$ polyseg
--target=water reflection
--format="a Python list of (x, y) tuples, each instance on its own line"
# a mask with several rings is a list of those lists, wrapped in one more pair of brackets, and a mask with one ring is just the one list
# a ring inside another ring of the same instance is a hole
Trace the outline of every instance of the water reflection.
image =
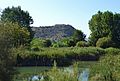
[(83, 71), (80, 75), (79, 73), (78, 80), (79, 81), (88, 81), (89, 73), (89, 69), (86, 69), (84, 70)]
[[(87, 68), (82, 69), (82, 68), (77, 69), (79, 70), (78, 73), (79, 71), (78, 76), (78, 81), (88, 81), (89, 73), (89, 69)], [(64, 72), (70, 72), (68, 73), (73, 74), (74, 73), (73, 68), (74, 67), (66, 67), (68, 68), (64, 68)], [(81, 72), (81, 70), (82, 70), (82, 71)]]
[(35, 75), (31, 77), (29, 77), (28, 81), (43, 81), (44, 79), (44, 77), (43, 76)]

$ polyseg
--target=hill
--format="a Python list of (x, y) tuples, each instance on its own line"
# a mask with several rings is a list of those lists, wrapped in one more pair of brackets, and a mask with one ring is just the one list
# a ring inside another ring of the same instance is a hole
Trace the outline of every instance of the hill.
[(57, 24), (53, 26), (44, 26), (36, 27), (32, 27), (32, 29), (34, 32), (34, 38), (41, 38), (48, 39), (56, 41), (64, 38), (72, 36), (75, 30), (76, 30), (73, 26), (69, 25), (61, 24)]

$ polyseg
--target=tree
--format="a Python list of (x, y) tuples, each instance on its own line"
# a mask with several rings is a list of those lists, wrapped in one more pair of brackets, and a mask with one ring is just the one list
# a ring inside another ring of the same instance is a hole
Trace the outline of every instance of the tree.
[(3, 22), (9, 21), (15, 23), (16, 22), (22, 27), (28, 28), (26, 29), (30, 32), (30, 36), (32, 39), (33, 32), (32, 34), (32, 29), (30, 27), (31, 24), (33, 24), (33, 19), (32, 18), (27, 11), (23, 11), (19, 5), (18, 7), (14, 7), (10, 8), (10, 7), (5, 8), (2, 12), (1, 19), (1, 21), (5, 21)]
[(79, 41), (85, 41), (85, 39), (86, 35), (80, 30), (75, 30), (75, 31), (72, 37), (75, 43), (77, 43)]
[(113, 25), (114, 28), (111, 29), (112, 33), (112, 39), (114, 42), (116, 46), (116, 47), (120, 47), (120, 14), (116, 13), (117, 14), (114, 14), (113, 22), (114, 20)]
[(5, 23), (0, 23), (0, 81), (12, 81), (13, 76), (15, 71), (14, 70), (13, 66), (14, 64), (14, 60), (11, 49), (14, 45), (15, 41), (14, 40), (14, 36), (13, 38), (14, 34), (14, 31), (13, 33), (14, 28), (9, 25), (11, 24), (7, 25), (9, 24), (6, 25)]
[[(21, 45), (27, 45), (29, 42), (30, 38), (30, 34), (26, 28), (22, 27), (19, 25), (17, 24), (19, 23), (6, 22), (7, 23), (3, 22), (0, 22), (0, 26), (1, 32), (4, 32), (4, 34), (9, 34), (10, 36), (9, 40), (10, 38), (13, 42), (10, 44), (13, 45), (15, 47), (17, 47)], [(5, 31), (8, 31), (12, 33), (8, 33)]]
[(108, 37), (110, 37), (112, 40), (116, 45), (116, 47), (118, 47), (120, 43), (120, 26), (119, 28), (120, 24), (120, 21), (119, 23), (120, 19), (120, 14), (115, 13), (114, 15), (113, 13), (109, 11), (103, 12), (98, 11), (98, 13), (92, 16), (91, 20), (89, 22), (89, 28), (91, 31), (90, 38), (89, 36), (91, 45), (95, 46), (97, 41), (98, 41), (99, 38)]
[(62, 39), (59, 41), (57, 42), (61, 42), (63, 45), (63, 47), (68, 47), (75, 46), (75, 44), (74, 40), (69, 37), (67, 38)]

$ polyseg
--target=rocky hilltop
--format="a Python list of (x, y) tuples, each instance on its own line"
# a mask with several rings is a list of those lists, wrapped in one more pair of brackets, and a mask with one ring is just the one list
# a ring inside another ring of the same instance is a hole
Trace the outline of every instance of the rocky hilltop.
[(57, 41), (55, 40), (60, 40), (60, 39), (72, 36), (74, 32), (76, 29), (70, 25), (61, 24), (57, 24), (53, 26), (44, 26), (36, 27), (32, 27), (32, 29), (34, 32), (34, 38), (41, 38), (53, 40)]

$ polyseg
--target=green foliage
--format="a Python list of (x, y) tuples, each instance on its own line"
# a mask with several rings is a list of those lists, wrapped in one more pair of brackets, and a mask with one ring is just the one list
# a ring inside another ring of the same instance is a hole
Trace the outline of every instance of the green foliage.
[(24, 48), (23, 49), (19, 49), (15, 52), (18, 53), (21, 57), (24, 56), (22, 57), (26, 56), (27, 57), (36, 55), (41, 56), (47, 55), (46, 56), (54, 58), (55, 57), (59, 57), (60, 55), (60, 57), (75, 56), (75, 54), (77, 58), (77, 56), (86, 55), (93, 55), (91, 56), (100, 55), (104, 55), (105, 53), (104, 49), (100, 48), (92, 47), (86, 47), (82, 48), (81, 46), (81, 48), (77, 47), (65, 47), (61, 48), (41, 48), (41, 50), (37, 51), (30, 51)]
[(88, 46), (87, 42), (83, 41), (78, 41), (80, 42), (77, 42), (76, 46), (79, 47), (88, 47)]
[[(0, 22), (0, 31), (2, 36), (2, 34), (5, 35), (4, 37), (8, 35), (9, 35), (8, 40), (9, 38), (11, 42), (12, 39), (11, 45), (14, 45), (12, 46), (17, 47), (21, 45), (27, 45), (30, 39), (29, 35), (30, 37), (30, 34), (27, 29), (20, 26), (16, 23), (4, 22)], [(3, 39), (4, 41), (7, 39)]]
[[(21, 66), (24, 61), (24, 65), (30, 64), (31, 66), (31, 64), (34, 65), (35, 63), (34, 64), (34, 59), (40, 60), (40, 64), (38, 60), (38, 63), (36, 64), (45, 65), (53, 65), (53, 62), (55, 59), (59, 67), (60, 66), (66, 66), (72, 64), (72, 62), (76, 60), (76, 61), (80, 60), (85, 61), (91, 61), (95, 60), (93, 61), (99, 60), (100, 56), (104, 55), (105, 53), (105, 51), (104, 50), (100, 48), (90, 47), (78, 48), (80, 47), (66, 47), (62, 48), (42, 48), (38, 51), (34, 51), (26, 50), (25, 48), (19, 49), (18, 48), (15, 52), (17, 56), (17, 65), (21, 64)], [(28, 61), (25, 61), (26, 60)]]
[(119, 37), (120, 35), (119, 31), (120, 33), (120, 26), (119, 28), (120, 24), (119, 22), (120, 20), (120, 14), (115, 13), (114, 15), (113, 13), (108, 11), (104, 12), (100, 12), (100, 10), (97, 14), (93, 15), (91, 20), (89, 22), (89, 29), (91, 30), (90, 39), (90, 43), (94, 46), (95, 46), (97, 41), (98, 41), (99, 38), (108, 37), (110, 37), (115, 44), (117, 48), (118, 46), (119, 48), (120, 41), (119, 43), (120, 39)]
[(77, 43), (79, 41), (85, 41), (85, 39), (86, 35), (80, 30), (76, 30), (73, 35), (72, 37), (75, 43)]
[(110, 47), (110, 48), (105, 49), (106, 54), (111, 55), (119, 55), (120, 53), (120, 49), (116, 48), (114, 48)]
[(64, 69), (60, 69), (55, 66), (53, 66), (53, 67), (50, 71), (46, 73), (47, 77), (48, 78), (44, 80), (47, 81), (78, 81), (78, 75), (79, 77), (78, 73), (79, 74), (78, 70), (78, 66), (77, 65), (73, 65), (75, 66), (71, 69), (71, 72), (68, 71)]
[(31, 25), (33, 23), (33, 19), (32, 18), (27, 11), (22, 10), (20, 6), (16, 7), (11, 7), (13, 8), (8, 7), (3, 10), (1, 16), (1, 21), (5, 22), (8, 21), (9, 21), (13, 23), (17, 22), (21, 27), (25, 27), (30, 33), (31, 38), (33, 34), (31, 28), (30, 27), (30, 23)]
[(61, 46), (56, 42), (53, 42), (52, 45), (52, 47), (56, 48), (57, 46), (57, 48)]
[(100, 61), (95, 67), (94, 65), (94, 69), (93, 67), (91, 72), (92, 76), (90, 81), (119, 81), (120, 79), (120, 68), (119, 70), (120, 65), (120, 61), (119, 58), (120, 60), (120, 55), (109, 55), (107, 56), (106, 56), (100, 60)]
[(113, 45), (111, 39), (112, 38), (104, 37), (103, 38), (99, 38), (96, 44), (97, 47), (106, 48), (114, 46)]
[(31, 41), (30, 45), (32, 50), (33, 48), (34, 50), (36, 49), (40, 50), (39, 49), (43, 47), (47, 47), (51, 46), (51, 41), (49, 40), (37, 38), (35, 38)]
[(66, 38), (62, 39), (56, 42), (53, 42), (52, 48), (53, 47), (70, 47), (75, 46), (75, 42), (70, 38)]
[(100, 63), (98, 63), (92, 67), (90, 74), (91, 74), (90, 77), (90, 81), (119, 81), (120, 79), (120, 68), (119, 70), (120, 64), (120, 59), (119, 61), (120, 57), (120, 49), (116, 48), (107, 48), (106, 50), (105, 48), (106, 55), (105, 53), (105, 57), (102, 57), (99, 62)]
[(8, 23), (10, 24), (6, 23), (0, 23), (0, 81), (12, 81), (12, 80), (14, 73), (14, 67), (13, 69), (14, 61), (13, 54), (11, 50), (11, 49), (14, 45), (16, 40), (14, 38), (15, 33), (14, 30), (15, 32), (14, 28), (17, 26), (13, 27), (12, 28), (10, 23)]
[(69, 47), (74, 46), (74, 41), (70, 38), (63, 38), (65, 39), (61, 39), (60, 42), (63, 43), (64, 48), (65, 47)]

